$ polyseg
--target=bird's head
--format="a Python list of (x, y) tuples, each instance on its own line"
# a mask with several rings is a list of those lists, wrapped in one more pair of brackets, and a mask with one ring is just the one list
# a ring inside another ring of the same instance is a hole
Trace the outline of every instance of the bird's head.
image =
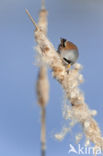
[(61, 50), (78, 50), (77, 46), (73, 43), (63, 38), (60, 38), (60, 43), (58, 49)]

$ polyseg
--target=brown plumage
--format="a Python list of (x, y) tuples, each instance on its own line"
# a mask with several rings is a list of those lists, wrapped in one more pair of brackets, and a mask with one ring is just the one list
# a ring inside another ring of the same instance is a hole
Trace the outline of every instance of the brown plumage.
[(77, 46), (73, 43), (69, 41), (68, 41), (65, 39), (60, 38), (62, 39), (60, 40), (61, 42), (58, 48), (60, 50), (64, 49), (65, 50), (74, 50), (72, 49), (77, 50), (78, 50)]

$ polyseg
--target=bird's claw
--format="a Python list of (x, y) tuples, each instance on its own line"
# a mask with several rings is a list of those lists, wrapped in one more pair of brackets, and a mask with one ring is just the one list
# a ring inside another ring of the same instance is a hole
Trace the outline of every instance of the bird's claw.
[(67, 69), (70, 69), (71, 68), (71, 64), (68, 64), (67, 67)]

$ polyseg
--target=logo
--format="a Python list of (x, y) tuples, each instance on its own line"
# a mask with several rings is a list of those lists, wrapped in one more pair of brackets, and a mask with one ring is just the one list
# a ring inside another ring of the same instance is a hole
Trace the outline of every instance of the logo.
[(103, 154), (102, 153), (102, 149), (99, 147), (96, 148), (96, 149), (93, 147), (88, 146), (90, 147), (85, 146), (83, 148), (79, 143), (77, 149), (71, 144), (70, 143), (69, 148), (68, 154), (74, 153), (77, 154), (81, 154), (79, 155), (84, 154), (82, 155), (86, 154), (91, 155), (92, 154), (96, 155), (94, 154), (99, 155)]

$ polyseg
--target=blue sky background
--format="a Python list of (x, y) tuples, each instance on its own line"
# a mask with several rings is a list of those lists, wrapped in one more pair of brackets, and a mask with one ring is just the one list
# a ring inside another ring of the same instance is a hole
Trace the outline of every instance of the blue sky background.
[[(33, 51), (33, 47), (35, 44), (33, 37), (33, 25), (29, 20), (25, 12), (24, 8), (28, 8), (33, 16), (37, 20), (39, 11), (41, 4), (40, 0), (17, 0), (0, 0), (0, 156), (40, 156), (40, 109), (37, 104), (35, 89), (35, 82), (36, 84), (38, 70), (36, 66), (33, 65), (35, 52)], [(81, 88), (85, 94), (86, 101), (91, 109), (95, 109), (98, 111), (98, 115), (95, 118), (98, 123), (103, 133), (103, 63), (103, 0), (47, 0), (46, 3), (46, 8), (48, 9), (49, 13), (48, 19), (49, 23), (48, 28), (48, 36), (56, 48), (58, 47), (60, 37), (64, 37), (73, 42), (78, 46), (80, 54), (79, 61), (84, 67), (82, 72), (85, 79), (85, 83), (81, 85)], [(69, 143), (75, 145), (75, 135), (82, 130), (81, 129), (80, 125), (75, 126), (72, 132), (68, 134), (62, 142), (56, 141), (53, 137), (53, 133), (60, 131), (64, 121), (62, 117), (62, 112), (61, 110), (63, 102), (63, 92), (61, 87), (57, 81), (51, 77), (51, 71), (49, 71), (50, 89), (50, 100), (47, 109), (47, 155), (52, 156), (68, 156)], [(83, 145), (84, 141), (82, 139), (81, 144)]]

